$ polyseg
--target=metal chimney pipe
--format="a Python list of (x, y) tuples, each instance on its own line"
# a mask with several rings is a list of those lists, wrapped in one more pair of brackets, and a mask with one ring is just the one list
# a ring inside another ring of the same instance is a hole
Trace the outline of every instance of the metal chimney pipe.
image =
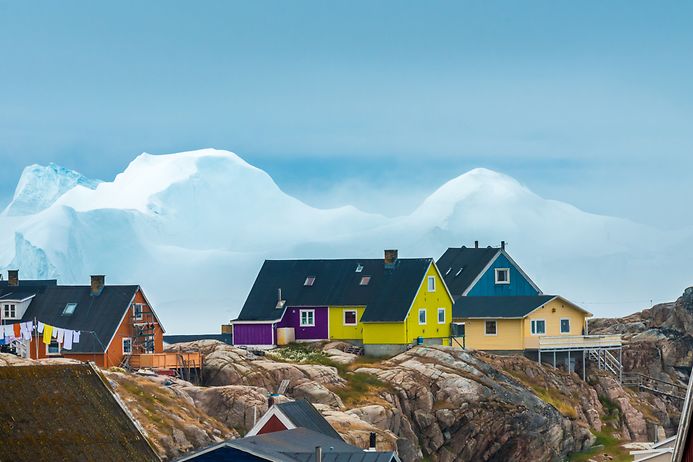
[(479, 241), (477, 240), (474, 241), (475, 247), (475, 248), (479, 248)]
[(503, 239), (503, 241), (501, 241), (501, 249), (504, 250), (505, 250), (506, 243)]
[(375, 451), (376, 449), (376, 434), (375, 432), (371, 432), (370, 434), (369, 441), (369, 450), (371, 451)]
[(320, 446), (316, 446), (315, 449), (315, 462), (322, 462), (322, 449)]

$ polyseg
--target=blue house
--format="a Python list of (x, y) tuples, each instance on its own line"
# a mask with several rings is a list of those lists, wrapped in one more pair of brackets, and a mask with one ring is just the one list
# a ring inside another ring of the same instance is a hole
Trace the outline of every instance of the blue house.
[(436, 263), (454, 299), (464, 296), (534, 296), (543, 294), (539, 288), (505, 250), (505, 242), (501, 242), (501, 247), (492, 247), (480, 248), (477, 240), (473, 249), (463, 246), (459, 248), (448, 248)]

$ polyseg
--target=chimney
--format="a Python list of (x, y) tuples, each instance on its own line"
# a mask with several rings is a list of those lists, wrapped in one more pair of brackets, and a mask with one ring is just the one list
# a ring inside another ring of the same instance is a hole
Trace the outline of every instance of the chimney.
[(398, 250), (396, 249), (388, 249), (384, 251), (384, 264), (387, 266), (391, 266), (395, 264), (398, 258)]
[(504, 250), (505, 250), (506, 243), (503, 239), (503, 241), (501, 241), (501, 249)]
[(11, 286), (17, 286), (19, 285), (19, 281), (18, 270), (8, 270), (8, 285)]
[(91, 296), (99, 296), (102, 292), (105, 285), (105, 275), (91, 275)]
[(480, 248), (479, 247), (479, 241), (477, 240), (475, 240), (474, 243), (476, 249)]
[(318, 446), (316, 446), (315, 449), (315, 462), (322, 462), (322, 447)]
[(371, 432), (370, 434), (369, 441), (369, 451), (376, 451), (376, 434), (375, 432)]

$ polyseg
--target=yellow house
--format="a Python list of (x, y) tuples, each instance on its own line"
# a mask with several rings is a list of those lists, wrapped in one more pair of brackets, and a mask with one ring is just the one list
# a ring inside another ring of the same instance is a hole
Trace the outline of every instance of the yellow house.
[(506, 352), (530, 350), (539, 350), (541, 341), (561, 342), (562, 338), (572, 341), (587, 334), (587, 320), (592, 314), (575, 304), (562, 297), (554, 295), (538, 295), (536, 296), (491, 296), (459, 297), (453, 307), (453, 321), (455, 330), (460, 333), (464, 330), (464, 342), (466, 348), (498, 352)]
[(234, 344), (264, 348), (271, 348), (284, 342), (303, 341), (343, 340), (363, 345), (366, 354), (377, 355), (395, 354), (416, 343), (446, 345), (450, 343), (453, 300), (433, 258), (398, 258), (398, 250), (386, 250), (383, 259), (290, 260), (269, 260), (264, 263), (237, 319), (232, 321)]

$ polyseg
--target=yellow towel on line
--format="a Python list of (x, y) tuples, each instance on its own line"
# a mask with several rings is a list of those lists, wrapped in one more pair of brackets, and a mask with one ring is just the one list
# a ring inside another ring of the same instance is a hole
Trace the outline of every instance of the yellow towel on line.
[(43, 343), (47, 344), (47, 345), (51, 343), (51, 339), (52, 335), (53, 327), (46, 324), (44, 325), (43, 338)]

